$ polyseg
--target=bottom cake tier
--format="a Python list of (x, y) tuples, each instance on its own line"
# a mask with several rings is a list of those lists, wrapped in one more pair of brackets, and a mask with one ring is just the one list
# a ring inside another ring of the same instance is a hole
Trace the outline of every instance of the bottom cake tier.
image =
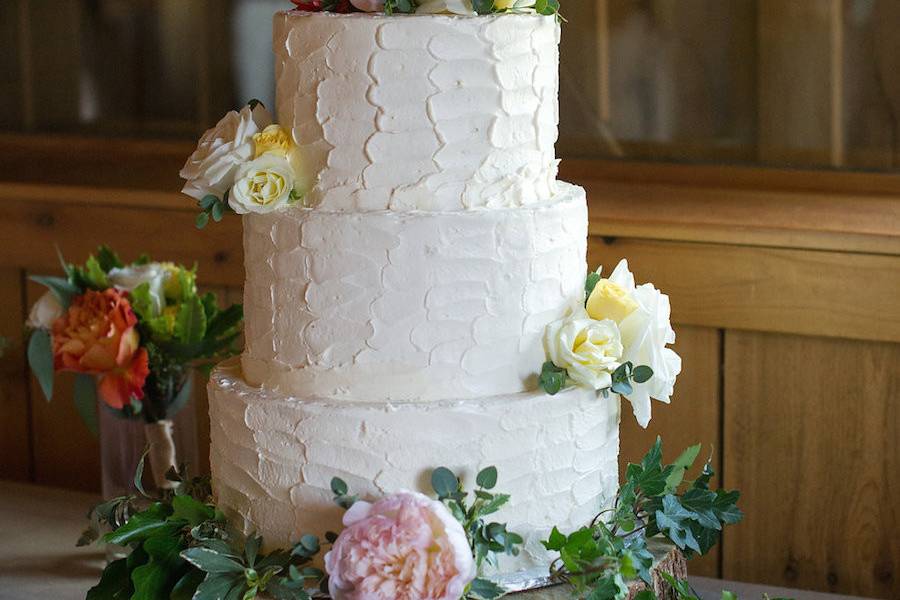
[(460, 475), (468, 490), (474, 486), (474, 474), (484, 467), (495, 465), (500, 473), (496, 491), (511, 494), (511, 501), (495, 517), (525, 538), (524, 551), (517, 557), (502, 557), (499, 571), (506, 573), (549, 565), (549, 557), (540, 543), (555, 524), (568, 531), (586, 524), (613, 499), (618, 483), (618, 431), (620, 404), (618, 397), (601, 398), (594, 391), (571, 387), (552, 397), (539, 391), (459, 401), (411, 403), (373, 403), (293, 398), (265, 389), (252, 387), (244, 381), (238, 361), (228, 361), (214, 372), (209, 385), (212, 483), (217, 503), (240, 530), (262, 534), (269, 547), (286, 547), (308, 532), (322, 537), (327, 530), (339, 531), (343, 510), (334, 504), (329, 481), (340, 476), (362, 499), (374, 499), (403, 489), (429, 492), (431, 470), (444, 465)]

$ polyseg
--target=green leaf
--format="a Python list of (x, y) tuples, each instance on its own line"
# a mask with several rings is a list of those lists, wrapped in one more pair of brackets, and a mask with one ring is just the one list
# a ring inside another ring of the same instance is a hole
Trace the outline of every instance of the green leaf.
[(97, 400), (96, 381), (93, 376), (85, 374), (78, 374), (75, 379), (73, 393), (73, 398), (76, 409), (90, 432), (96, 437), (99, 433), (97, 407)]
[(233, 597), (235, 588), (242, 594), (244, 586), (243, 571), (239, 574), (232, 573), (220, 574), (216, 574), (210, 573), (198, 587), (192, 600), (224, 600)]
[(699, 454), (701, 447), (701, 443), (688, 448), (677, 458), (673, 464), (674, 469), (666, 481), (666, 489), (668, 493), (674, 493), (681, 483), (685, 473), (693, 464)]
[(256, 564), (256, 560), (262, 543), (262, 538), (259, 536), (251, 534), (246, 538), (244, 549), (244, 553), (247, 565), (253, 568)]
[(645, 365), (641, 365), (634, 368), (632, 375), (633, 380), (637, 383), (641, 384), (646, 382), (650, 380), (654, 373), (651, 367)]
[(127, 558), (122, 558), (108, 564), (102, 573), (99, 583), (93, 587), (87, 592), (86, 600), (129, 600), (133, 594), (133, 590)]
[(626, 381), (614, 381), (611, 387), (611, 391), (622, 396), (627, 396), (633, 393), (633, 387), (630, 382)]
[(207, 212), (201, 212), (196, 216), (195, 224), (196, 228), (201, 230), (206, 227), (210, 219), (210, 214)]
[(186, 521), (190, 527), (195, 527), (204, 522), (213, 519), (215, 515), (215, 509), (187, 495), (176, 495), (172, 500), (172, 504), (173, 510), (172, 519), (181, 520)]
[(675, 590), (679, 597), (679, 600), (699, 600), (691, 589), (687, 580), (678, 579), (667, 573), (661, 571), (660, 574), (671, 587)]
[(459, 491), (459, 479), (450, 470), (444, 467), (439, 467), (433, 471), (431, 478), (431, 483), (432, 487), (440, 499), (446, 498)]
[(506, 494), (496, 494), (493, 498), (480, 507), (477, 514), (481, 517), (490, 515), (495, 513), (506, 504), (510, 501), (510, 495)]
[(505, 589), (497, 584), (489, 580), (481, 578), (477, 578), (471, 582), (470, 593), (483, 600), (493, 600), (502, 596), (506, 593)]
[(101, 269), (106, 273), (115, 268), (123, 268), (124, 265), (117, 255), (112, 249), (105, 245), (101, 245), (98, 249), (97, 254), (97, 260)]
[(34, 330), (31, 335), (27, 350), (27, 356), (30, 367), (38, 381), (46, 399), (49, 403), (53, 393), (54, 373), (54, 363), (50, 331), (42, 330)]
[(639, 592), (635, 595), (633, 600), (658, 600), (656, 594), (650, 589), (644, 589)]
[(617, 573), (611, 573), (598, 579), (591, 593), (586, 596), (586, 600), (619, 600), (625, 598), (628, 593), (628, 588), (621, 574)]
[(144, 543), (144, 548), (150, 558), (149, 562), (133, 570), (131, 576), (135, 592), (131, 600), (167, 600), (170, 596), (172, 589), (177, 582), (179, 569), (183, 563), (179, 555), (182, 548), (182, 541), (181, 536), (162, 533), (148, 538)]
[(170, 600), (192, 600), (198, 587), (203, 581), (206, 576), (205, 572), (195, 569), (191, 569), (177, 581), (173, 588), (170, 596)]
[(98, 259), (92, 255), (87, 260), (84, 267), (84, 273), (90, 286), (98, 290), (102, 290), (110, 287), (110, 283), (106, 273), (103, 269)]
[(560, 551), (565, 545), (567, 540), (566, 536), (559, 531), (557, 527), (554, 526), (548, 539), (548, 540), (541, 542), (548, 551)]
[(498, 478), (498, 472), (496, 466), (490, 466), (478, 472), (476, 479), (476, 484), (480, 487), (488, 490), (492, 489), (496, 486)]
[(593, 291), (596, 286), (602, 278), (602, 276), (596, 272), (592, 272), (587, 275), (585, 286), (585, 295), (586, 299), (589, 298)]
[(548, 395), (555, 395), (565, 386), (567, 375), (566, 370), (558, 367), (550, 361), (543, 363), (539, 381), (540, 386)]
[(657, 436), (655, 443), (648, 452), (642, 459), (641, 463), (641, 467), (645, 470), (655, 467), (661, 470), (662, 468), (662, 442), (661, 437)]
[(198, 203), (199, 207), (204, 211), (208, 211), (220, 201), (218, 197), (212, 194), (208, 194), (199, 200)]
[(185, 407), (192, 396), (193, 386), (193, 378), (189, 372), (185, 377), (182, 385), (170, 404), (166, 407), (165, 412), (166, 418), (170, 419), (176, 415)]
[(220, 222), (224, 216), (226, 208), (226, 206), (222, 201), (218, 201), (212, 206), (210, 214), (214, 222)]
[(206, 330), (206, 323), (205, 312), (201, 301), (199, 297), (194, 296), (181, 304), (179, 308), (175, 323), (175, 336), (181, 343), (192, 344), (200, 342), (204, 337)]
[(186, 550), (181, 553), (182, 558), (201, 570), (211, 574), (218, 574), (239, 573), (243, 576), (244, 570), (244, 566), (229, 556), (224, 555), (204, 547), (194, 547)]
[(30, 276), (29, 279), (48, 288), (60, 303), (64, 309), (67, 309), (71, 303), (72, 297), (82, 294), (81, 289), (64, 278), (47, 276)]
[(331, 489), (335, 496), (343, 496), (347, 494), (349, 490), (348, 485), (341, 479), (337, 477), (333, 477), (330, 483)]
[(136, 466), (133, 480), (133, 484), (136, 490), (142, 495), (146, 497), (149, 497), (143, 486), (143, 476), (145, 465), (146, 456), (147, 456), (150, 450), (149, 444), (144, 450)]
[(306, 558), (310, 558), (316, 555), (320, 549), (320, 544), (318, 538), (314, 535), (306, 534), (301, 537), (299, 541), (295, 546), (292, 552), (292, 556), (300, 556)]
[(738, 598), (736, 594), (727, 590), (723, 590), (722, 593), (721, 600), (738, 600)]
[(166, 529), (172, 530), (177, 528), (169, 524), (166, 520), (170, 513), (170, 509), (161, 503), (154, 503), (146, 510), (132, 516), (123, 526), (103, 537), (106, 542), (117, 545), (126, 545), (132, 542), (141, 541), (153, 534)]

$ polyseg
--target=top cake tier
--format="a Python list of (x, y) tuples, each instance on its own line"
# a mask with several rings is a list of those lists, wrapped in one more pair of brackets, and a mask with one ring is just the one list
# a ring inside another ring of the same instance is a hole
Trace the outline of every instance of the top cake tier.
[(353, 211), (394, 210), (454, 211), (476, 208), (504, 208), (537, 204), (553, 197), (557, 168), (554, 147), (558, 133), (558, 56), (559, 26), (554, 18), (536, 15), (499, 15), (476, 17), (311, 13), (292, 11), (275, 15), (274, 37), (278, 120), (291, 129), (301, 154), (300, 184), (310, 190), (305, 199), (306, 206)]

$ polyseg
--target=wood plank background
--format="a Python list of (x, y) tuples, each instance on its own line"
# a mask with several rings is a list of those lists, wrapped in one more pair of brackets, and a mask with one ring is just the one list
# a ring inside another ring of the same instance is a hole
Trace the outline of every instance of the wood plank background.
[[(888, 598), (900, 596), (896, 474), (900, 471), (900, 411), (900, 302), (900, 196), (888, 181), (870, 179), (855, 186), (837, 181), (831, 194), (809, 182), (800, 194), (798, 178), (816, 179), (817, 173), (800, 174), (779, 187), (768, 172), (744, 172), (729, 189), (722, 173), (699, 169), (678, 181), (656, 169), (585, 163), (573, 165), (571, 176), (589, 189), (591, 218), (590, 263), (611, 266), (626, 256), (639, 280), (651, 280), (670, 294), (684, 368), (671, 405), (654, 404), (650, 429), (639, 429), (627, 410), (623, 412), (621, 461), (637, 460), (658, 433), (664, 436), (669, 457), (691, 443), (703, 442), (714, 457), (721, 482), (743, 491), (747, 522), (726, 533), (719, 551), (691, 565), (694, 573), (771, 584)], [(48, 405), (25, 375), (21, 325), (38, 291), (26, 276), (57, 271), (56, 244), (71, 258), (81, 258), (101, 242), (111, 242), (128, 258), (148, 250), (161, 257), (201, 264), (201, 284), (231, 302), (240, 300), (243, 277), (239, 219), (231, 218), (199, 235), (194, 229), (191, 204), (174, 193), (101, 187), (0, 183), (0, 316), (0, 334), (13, 340), (12, 349), (0, 363), (0, 477), (89, 490), (99, 488), (98, 444), (78, 423), (72, 404), (61, 400)], [(204, 392), (199, 390), (192, 407), (200, 450), (198, 468), (206, 469), (209, 425)], [(741, 223), (741, 209), (748, 202), (758, 208), (751, 223)], [(154, 169), (177, 168), (171, 152)], [(102, 142), (72, 142), (102, 153)], [(23, 145), (19, 156), (49, 151)], [(860, 189), (868, 190), (862, 211), (857, 211)], [(842, 213), (848, 232), (839, 232)]]

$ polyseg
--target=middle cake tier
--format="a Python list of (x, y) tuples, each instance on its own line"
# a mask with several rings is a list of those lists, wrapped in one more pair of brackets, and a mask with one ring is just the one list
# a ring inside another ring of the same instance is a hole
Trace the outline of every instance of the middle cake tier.
[(250, 384), (299, 396), (364, 401), (461, 399), (534, 390), (545, 355), (542, 337), (547, 324), (561, 317), (582, 299), (586, 267), (587, 211), (583, 189), (561, 182), (557, 196), (545, 204), (517, 208), (447, 212), (335, 212), (316, 209), (298, 209), (270, 215), (251, 215), (244, 218), (246, 346), (242, 361), (244, 375)]

